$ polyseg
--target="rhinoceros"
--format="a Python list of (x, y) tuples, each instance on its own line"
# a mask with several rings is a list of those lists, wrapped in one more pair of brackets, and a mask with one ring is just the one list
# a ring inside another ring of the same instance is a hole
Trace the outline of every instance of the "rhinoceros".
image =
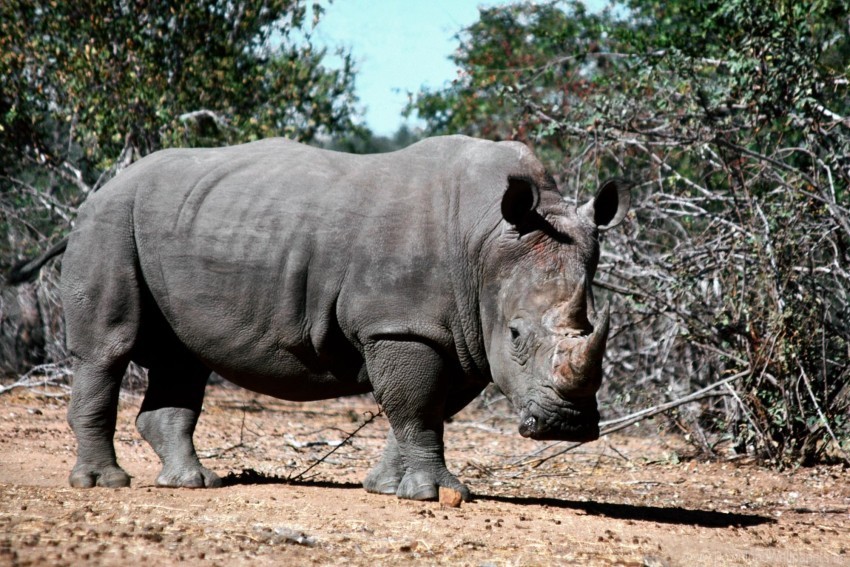
[(383, 456), (362, 482), (367, 491), (412, 499), (434, 499), (443, 486), (470, 497), (469, 490), (446, 468), (442, 424), (494, 382), (519, 412), (519, 434), (534, 439), (586, 441), (599, 437), (597, 399), (609, 325), (608, 308), (595, 309), (591, 286), (599, 256), (598, 233), (620, 223), (628, 211), (630, 183), (619, 178), (603, 182), (594, 198), (577, 208), (564, 200), (551, 176), (524, 144), (450, 136), (426, 139), (398, 152), (374, 155), (348, 155), (277, 138), (217, 149), (170, 149), (154, 153), (129, 167), (83, 204), (71, 235), (41, 258), (17, 268), (9, 279), (17, 281), (30, 277), (51, 257), (64, 251), (61, 281), (68, 347), (75, 365), (68, 419), (78, 441), (78, 457), (69, 479), (73, 487), (125, 487), (131, 479), (117, 462), (113, 443), (120, 383), (130, 360), (149, 370), (149, 384), (135, 424), (163, 462), (156, 484), (171, 487), (215, 487), (222, 480), (199, 462), (192, 439), (211, 371), (249, 390), (288, 400), (307, 401), (372, 392), (391, 424)]

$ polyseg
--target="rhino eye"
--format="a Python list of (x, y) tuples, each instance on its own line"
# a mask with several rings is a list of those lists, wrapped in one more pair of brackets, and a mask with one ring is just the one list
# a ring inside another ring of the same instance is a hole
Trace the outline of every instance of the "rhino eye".
[(509, 351), (511, 358), (521, 365), (525, 364), (529, 358), (530, 354), (530, 346), (532, 342), (533, 332), (522, 319), (512, 321), (508, 326), (511, 339)]
[(510, 333), (512, 341), (517, 341), (520, 337), (520, 331), (518, 327), (514, 325), (510, 325), (509, 328)]

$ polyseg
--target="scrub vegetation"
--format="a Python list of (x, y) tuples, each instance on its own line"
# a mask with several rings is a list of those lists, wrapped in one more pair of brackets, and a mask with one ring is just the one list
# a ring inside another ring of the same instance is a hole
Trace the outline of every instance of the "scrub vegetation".
[(605, 401), (614, 415), (675, 399), (708, 386), (707, 397), (669, 414), (670, 424), (707, 455), (751, 454), (776, 464), (848, 461), (850, 438), (850, 125), (848, 16), (844, 2), (763, 2), (758, 0), (680, 1), (630, 0), (591, 14), (578, 2), (531, 3), (482, 10), (479, 21), (460, 33), (454, 59), (461, 71), (459, 78), (444, 90), (421, 92), (407, 110), (427, 120), (428, 134), (461, 132), (490, 138), (523, 140), (547, 163), (569, 198), (585, 198), (589, 187), (608, 175), (628, 175), (636, 181), (633, 211), (623, 230), (606, 236), (597, 284), (617, 306), (608, 351)]
[[(458, 34), (458, 79), (443, 89), (417, 93), (407, 111), (425, 120), (425, 135), (457, 133), (526, 142), (554, 173), (567, 198), (583, 202), (601, 178), (625, 174), (637, 182), (624, 230), (605, 235), (596, 292), (612, 300), (612, 328), (601, 400), (605, 419), (704, 393), (668, 412), (663, 427), (681, 432), (698, 451), (709, 456), (750, 455), (776, 465), (847, 461), (850, 450), (850, 128), (848, 13), (843, 2), (728, 0), (709, 2), (630, 0), (592, 14), (579, 2), (520, 3), (481, 10), (479, 20)], [(354, 68), (345, 52), (339, 69), (324, 66), (325, 53), (311, 45), (310, 32), (323, 8), (297, 0), (169, 3), (9, 1), (0, 4), (0, 270), (45, 249), (69, 231), (80, 202), (133, 161), (159, 148), (231, 144), (277, 135), (353, 151), (383, 151), (420, 135), (404, 131), (391, 140), (374, 139), (357, 121)], [(56, 290), (58, 262), (44, 269), (38, 281), (0, 293), (0, 370), (13, 376), (45, 363), (57, 376), (67, 376), (61, 309)], [(134, 368), (128, 386), (144, 384), (143, 373)]]

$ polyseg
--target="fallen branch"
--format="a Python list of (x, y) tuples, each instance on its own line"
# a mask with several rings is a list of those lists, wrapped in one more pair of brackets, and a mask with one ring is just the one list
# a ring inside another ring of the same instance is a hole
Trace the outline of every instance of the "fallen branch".
[(624, 429), (633, 424), (673, 408), (708, 397), (712, 397), (725, 394), (709, 393), (713, 390), (732, 382), (749, 374), (750, 370), (747, 370), (723, 379), (681, 398), (642, 410), (630, 415), (606, 421), (600, 423), (601, 431), (600, 436), (609, 434)]
[(246, 413), (244, 406), (243, 409), (239, 438), (239, 442), (223, 449), (215, 451), (210, 451), (200, 457), (202, 458), (220, 458), (226, 453), (235, 449), (245, 447), (244, 441), (244, 437)]
[(53, 363), (38, 365), (32, 368), (15, 382), (7, 386), (0, 386), (0, 395), (17, 388), (31, 388), (49, 386), (58, 386), (70, 392), (70, 386), (63, 382), (72, 375), (66, 360)]
[(375, 419), (383, 414), (383, 409), (379, 409), (378, 413), (366, 412), (367, 417), (366, 421), (359, 426), (337, 445), (308, 467), (296, 475), (287, 477), (287, 482), (295, 482), (303, 478), (305, 474), (323, 462), (341, 447), (351, 440), (354, 437), (365, 427), (374, 421)]

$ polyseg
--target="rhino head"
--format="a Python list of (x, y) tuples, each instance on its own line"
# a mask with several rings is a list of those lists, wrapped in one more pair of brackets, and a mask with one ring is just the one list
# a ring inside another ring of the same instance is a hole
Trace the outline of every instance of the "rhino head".
[(493, 379), (520, 414), (519, 434), (535, 439), (587, 441), (599, 438), (599, 418), (596, 397), (602, 379), (602, 364), (609, 328), (608, 308), (595, 309), (591, 285), (599, 258), (598, 234), (619, 224), (628, 212), (631, 184), (621, 179), (604, 181), (593, 199), (577, 208), (565, 203), (550, 180), (550, 190), (542, 191), (529, 179), (511, 178), (502, 200), (502, 215), (505, 221), (494, 237), (497, 269), (485, 284), (482, 306), (487, 354)]

